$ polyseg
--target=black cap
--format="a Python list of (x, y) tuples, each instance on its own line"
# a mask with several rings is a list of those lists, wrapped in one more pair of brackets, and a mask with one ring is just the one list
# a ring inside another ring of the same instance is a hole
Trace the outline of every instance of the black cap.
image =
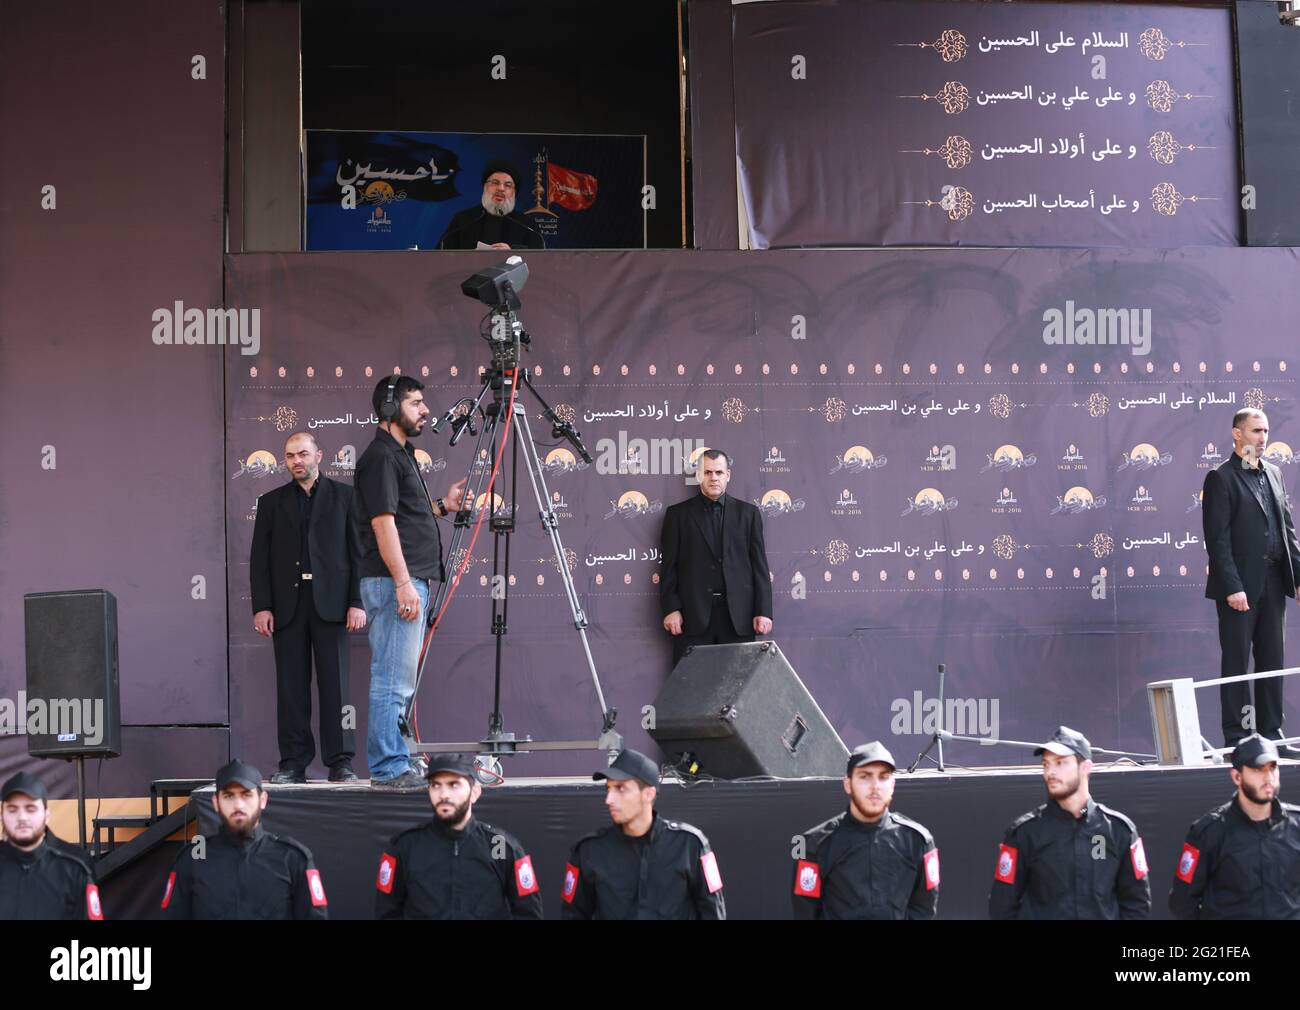
[(511, 162), (500, 159), (489, 161), (482, 174), (481, 184), (485, 185), (490, 176), (497, 173), (502, 173), (510, 175), (518, 192), (521, 186), (520, 175), (517, 169)]
[(1230, 756), (1233, 768), (1249, 767), (1257, 768), (1279, 761), (1279, 755), (1275, 745), (1271, 740), (1256, 734), (1240, 740)]
[(250, 764), (235, 759), (224, 766), (217, 772), (215, 779), (215, 788), (219, 791), (232, 783), (238, 783), (250, 790), (260, 790), (262, 779), (260, 771)]
[(631, 749), (623, 749), (605, 771), (593, 773), (592, 780), (625, 780), (636, 779), (649, 786), (658, 786), (660, 782), (659, 766), (645, 755)]
[(851, 776), (852, 772), (856, 767), (871, 763), (886, 763), (891, 769), (896, 769), (896, 763), (890, 751), (879, 741), (872, 741), (856, 747), (849, 756), (846, 767), (846, 776)]
[(15, 793), (22, 793), (32, 798), (48, 802), (48, 792), (43, 782), (36, 776), (29, 772), (20, 772), (11, 777), (3, 786), (3, 794), (0, 798), (0, 802), (7, 801), (10, 796)]
[(1087, 738), (1082, 733), (1063, 725), (1057, 727), (1049, 741), (1041, 745), (1034, 750), (1034, 756), (1040, 756), (1046, 751), (1062, 757), (1066, 756), (1075, 755), (1081, 760), (1091, 760), (1092, 756), (1091, 746)]
[(438, 773), (449, 773), (468, 778), (472, 783), (477, 780), (474, 756), (461, 753), (440, 753), (428, 755), (428, 765), (426, 773), (426, 779), (431, 779)]

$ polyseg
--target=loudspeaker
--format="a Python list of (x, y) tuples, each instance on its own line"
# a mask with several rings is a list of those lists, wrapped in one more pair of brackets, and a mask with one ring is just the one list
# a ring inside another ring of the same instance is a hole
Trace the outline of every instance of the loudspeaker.
[(29, 754), (40, 757), (117, 756), (121, 753), (121, 738), (116, 599), (105, 589), (29, 594), (24, 596), (27, 691), (16, 717), (26, 724)]
[(848, 755), (846, 747), (775, 642), (695, 646), (679, 662), (654, 703), (654, 727), (648, 732), (672, 760), (685, 751), (699, 763), (698, 773), (724, 779), (760, 776), (791, 778), (814, 776), (843, 777)]

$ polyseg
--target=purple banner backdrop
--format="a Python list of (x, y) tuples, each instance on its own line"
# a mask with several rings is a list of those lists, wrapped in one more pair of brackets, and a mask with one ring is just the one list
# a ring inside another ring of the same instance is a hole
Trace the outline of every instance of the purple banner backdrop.
[[(543, 394), (577, 421), (595, 462), (576, 464), (562, 445), (541, 447), (572, 570), (592, 623), (593, 654), (632, 745), (652, 746), (638, 724), (669, 670), (669, 640), (659, 627), (657, 546), (664, 507), (696, 492), (673, 462), (707, 444), (734, 456), (732, 493), (763, 505), (776, 599), (775, 636), (846, 741), (883, 737), (904, 751), (920, 743), (940, 661), (971, 731), (1035, 740), (1061, 720), (1084, 728), (1099, 745), (1147, 750), (1152, 742), (1143, 684), (1169, 675), (1217, 676), (1214, 609), (1206, 599), (1198, 494), (1206, 470), (1230, 452), (1230, 415), (1248, 402), (1270, 410), (1275, 460), (1295, 487), (1295, 341), (1278, 323), (1300, 311), (1294, 250), (1170, 252), (992, 251), (735, 254), (534, 254), (523, 313)], [(369, 390), (396, 366), (423, 378), (439, 411), (478, 388), (480, 306), (458, 294), (459, 282), (494, 259), (471, 253), (437, 255), (234, 256), (228, 259), (228, 304), (263, 312), (262, 353), (228, 363), (228, 484), (233, 736), (238, 751), (274, 761), (272, 654), (251, 629), (246, 562), (255, 497), (286, 477), (272, 470), (289, 429), (313, 429), (337, 477), (371, 439)], [(555, 567), (538, 524), (525, 521), (516, 537), (504, 700), (507, 728), (543, 739), (575, 739), (595, 732), (596, 707)], [(480, 537), (467, 577), (440, 630), (420, 699), (425, 739), (475, 739), (491, 705), (492, 642), (488, 618), (489, 543)], [(421, 440), (427, 479), (436, 494), (470, 467), (470, 442), (449, 449), (443, 436)], [(353, 697), (363, 717), (368, 653), (362, 635), (354, 641)], [(520, 759), (515, 771), (581, 770), (590, 757)], [(982, 765), (1016, 756), (1001, 747), (965, 746), (952, 760)], [(1217, 697), (1202, 697), (1202, 726), (1217, 727)]]
[(737, 148), (754, 247), (927, 244), (932, 245), (1175, 246), (1240, 244), (1236, 106), (1230, 13), (1222, 7), (1117, 4), (821, 3), (774, 2), (732, 7)]
[[(22, 194), (0, 203), (0, 453), (5, 461), (0, 474), (0, 696), (13, 702), (26, 682), (22, 598), (25, 593), (103, 587), (117, 596), (123, 721), (138, 726), (223, 727), (228, 720), (224, 591), (221, 360), (225, 346), (158, 345), (152, 338), (159, 310), (216, 308), (221, 300), (224, 11), (217, 3), (148, 1), (126, 5), (52, 5), (7, 18), (0, 39), (0, 150), (6, 163), (25, 166)], [(161, 733), (140, 729), (123, 734), (131, 753), (106, 765), (101, 785), (114, 792), (142, 795), (150, 775), (211, 773), (211, 759), (227, 755), (224, 727)], [(20, 735), (0, 739), (0, 777), (39, 765), (59, 797), (69, 795), (74, 769), (64, 762), (33, 762)], [(147, 151), (147, 171), (132, 157), (100, 157), (88, 172), (86, 151)]]

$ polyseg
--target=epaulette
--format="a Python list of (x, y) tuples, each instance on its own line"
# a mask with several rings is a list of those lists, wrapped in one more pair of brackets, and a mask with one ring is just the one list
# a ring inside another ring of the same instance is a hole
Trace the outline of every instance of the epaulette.
[(1008, 828), (1008, 833), (1015, 832), (1020, 826), (1032, 820), (1040, 818), (1046, 810), (1046, 803), (1018, 817)]
[(927, 845), (934, 845), (934, 840), (930, 831), (924, 825), (904, 815), (890, 811), (891, 818), (901, 824), (915, 831), (921, 835)]
[(312, 852), (303, 844), (292, 838), (275, 835), (268, 832), (265, 837), (270, 841), (286, 845), (300, 852), (309, 862), (313, 860)]
[(664, 825), (668, 830), (677, 831), (683, 831), (693, 835), (700, 841), (705, 850), (709, 849), (709, 843), (707, 837), (696, 827), (686, 822), (664, 819)]
[(1121, 821), (1128, 826), (1134, 839), (1139, 838), (1139, 833), (1134, 821), (1126, 815), (1119, 811), (1098, 802), (1097, 807), (1106, 814), (1115, 818)]

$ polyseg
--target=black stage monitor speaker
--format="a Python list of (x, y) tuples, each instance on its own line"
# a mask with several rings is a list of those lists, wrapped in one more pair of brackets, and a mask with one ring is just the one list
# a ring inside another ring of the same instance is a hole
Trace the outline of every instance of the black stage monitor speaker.
[(121, 740), (116, 599), (105, 589), (30, 594), (24, 596), (27, 691), (18, 719), (25, 721), (29, 752), (32, 756), (73, 758), (79, 756), (117, 757), (121, 751)]
[(695, 647), (677, 664), (655, 703), (652, 737), (672, 760), (685, 752), (697, 759), (698, 773), (724, 779), (763, 775), (781, 778), (843, 776), (849, 752), (774, 641)]

